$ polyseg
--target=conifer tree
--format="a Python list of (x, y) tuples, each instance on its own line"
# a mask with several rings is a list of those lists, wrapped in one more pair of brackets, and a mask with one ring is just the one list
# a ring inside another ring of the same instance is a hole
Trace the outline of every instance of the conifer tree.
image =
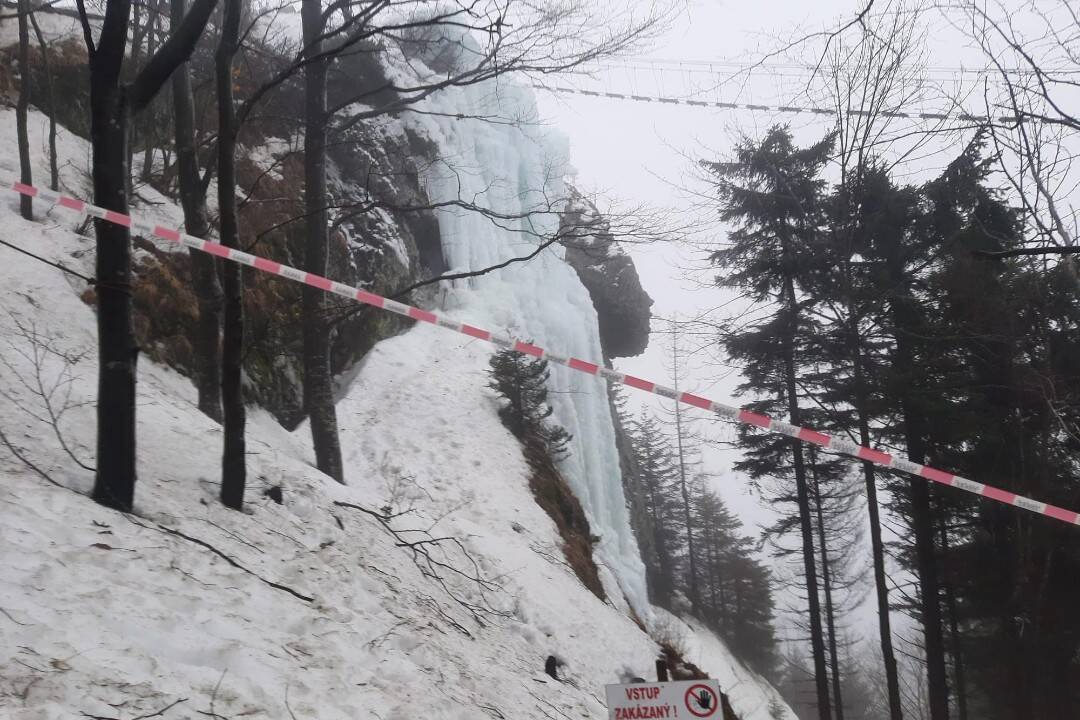
[[(880, 428), (889, 426), (881, 393), (872, 390), (882, 387), (890, 340), (884, 330), (886, 288), (881, 280), (881, 264), (864, 260), (868, 238), (876, 233), (903, 233), (910, 216), (912, 192), (887, 185), (883, 195), (872, 181), (882, 175), (879, 161), (865, 157), (840, 180), (828, 202), (829, 224), (826, 242), (818, 247), (820, 262), (815, 263), (812, 280), (814, 294), (829, 299), (819, 308), (826, 318), (811, 345), (817, 367), (804, 379), (818, 389), (816, 401), (830, 410), (820, 418), (820, 427), (851, 438), (864, 446), (877, 446), (881, 442)], [(860, 467), (864, 485), (878, 619), (878, 637), (886, 687), (890, 720), (902, 720), (903, 713), (897, 662), (893, 646), (890, 591), (877, 488), (882, 474), (871, 462), (863, 461)]]
[[(992, 486), (1072, 508), (1080, 503), (1080, 301), (1069, 265), (1021, 254), (1027, 230), (1041, 228), (993, 187), (992, 164), (980, 135), (936, 178), (920, 186), (897, 185), (884, 165), (868, 158), (827, 198), (817, 177), (823, 144), (800, 152), (783, 130), (774, 128), (761, 142), (739, 145), (736, 163), (706, 163), (718, 187), (724, 221), (736, 228), (712, 260), (724, 273), (717, 282), (744, 290), (765, 312), (723, 328), (723, 348), (741, 367), (750, 408), (870, 444), (891, 445), (918, 463), (943, 467)], [(937, 720), (958, 716), (1010, 720), (1075, 716), (1080, 705), (1080, 624), (1073, 609), (1080, 604), (1080, 553), (1069, 525), (929, 484), (927, 480), (861, 466), (869, 513), (880, 626), (881, 656), (874, 657), (886, 670), (880, 699), (868, 703), (866, 689), (851, 673), (874, 673), (845, 659), (842, 591), (859, 567), (845, 568), (843, 552), (860, 544), (840, 520), (852, 512), (841, 502), (850, 465), (838, 466), (830, 455), (795, 447), (788, 439), (741, 429), (742, 461), (737, 464), (775, 501), (792, 504), (769, 537), (798, 537), (785, 551), (800, 554), (807, 591), (813, 667), (819, 717), (900, 717), (900, 695), (889, 620), (891, 605), (908, 611), (921, 626), (926, 708), (906, 704), (903, 711)], [(702, 498), (695, 509), (693, 534), (704, 615), (732, 632), (731, 568), (717, 562), (716, 511)], [(914, 579), (915, 592), (889, 591), (876, 494), (879, 479), (888, 484), (885, 507), (901, 524), (894, 556)], [(807, 674), (793, 669), (785, 681), (791, 686)]]
[[(1077, 461), (1080, 382), (1080, 307), (1073, 282), (1039, 262), (994, 260), (990, 254), (1015, 248), (1022, 241), (1020, 215), (989, 185), (991, 163), (979, 138), (923, 191), (929, 213), (922, 231), (941, 257), (926, 274), (930, 336), (941, 357), (937, 390), (950, 402), (934, 409), (930, 435), (934, 452), (947, 466), (994, 486), (1073, 507), (1080, 498)], [(934, 507), (941, 572), (943, 626), (947, 626), (957, 707), (966, 709), (970, 695), (972, 718), (1074, 717), (1080, 705), (1078, 651), (1080, 647), (1080, 624), (1074, 618), (1080, 593), (1075, 581), (1080, 565), (1073, 529), (996, 504), (971, 505), (940, 493)]]
[[(945, 344), (932, 342), (934, 318), (932, 304), (926, 301), (926, 276), (925, 269), (938, 249), (926, 230), (926, 206), (919, 189), (896, 187), (882, 167), (863, 171), (861, 183), (851, 191), (860, 195), (856, 221), (863, 241), (862, 252), (872, 266), (873, 286), (880, 298), (881, 325), (888, 339), (882, 378), (885, 400), (884, 416), (899, 419), (889, 427), (889, 434), (899, 442), (910, 459), (921, 464), (939, 464), (941, 460), (933, 455), (935, 417), (948, 412), (948, 393), (943, 393), (942, 380)], [(926, 659), (926, 683), (931, 720), (943, 720), (949, 716), (948, 690), (940, 608), (938, 553), (936, 546), (934, 492), (923, 478), (904, 477), (892, 479), (894, 507), (906, 520), (911, 532), (911, 547), (902, 551), (919, 581), (916, 613), (923, 628), (922, 648)]]
[(656, 551), (653, 543), (653, 528), (647, 498), (647, 492), (642, 473), (634, 447), (636, 421), (630, 411), (626, 394), (621, 385), (611, 383), (608, 388), (613, 410), (613, 417), (616, 422), (616, 439), (620, 454), (620, 465), (624, 490), (629, 508), (631, 525), (635, 535), (642, 560), (647, 569), (657, 567)]
[[(775, 126), (759, 142), (745, 141), (736, 146), (734, 162), (710, 162), (703, 165), (712, 174), (721, 205), (720, 218), (736, 228), (728, 234), (727, 245), (713, 253), (710, 260), (725, 273), (717, 277), (720, 285), (741, 289), (757, 302), (769, 304), (770, 314), (730, 334), (723, 340), (728, 354), (745, 365), (743, 391), (764, 397), (763, 404), (785, 410), (793, 424), (801, 424), (798, 379), (800, 354), (809, 321), (805, 309), (810, 300), (804, 294), (804, 272), (812, 257), (812, 248), (819, 239), (825, 185), (820, 175), (832, 145), (831, 136), (805, 149), (795, 147), (787, 127)], [(814, 545), (814, 523), (803, 449), (796, 440), (761, 440), (743, 430), (739, 437), (754, 456), (740, 466), (756, 478), (793, 476), (802, 547), (803, 570), (807, 593), (807, 606), (819, 719), (828, 720), (832, 717)]]
[(754, 540), (742, 534), (742, 525), (717, 494), (698, 486), (693, 505), (699, 560), (701, 602), (704, 613), (702, 620), (724, 638), (737, 656), (759, 672), (769, 676), (775, 671), (778, 661), (776, 640), (773, 626), (774, 608), (771, 572), (753, 556)]
[(632, 443), (641, 475), (645, 508), (651, 530), (651, 543), (655, 558), (654, 563), (645, 565), (651, 601), (660, 606), (671, 610), (678, 588), (678, 557), (681, 552), (684, 533), (680, 520), (680, 503), (678, 495), (678, 473), (674, 452), (658, 421), (648, 410), (643, 410), (637, 423), (633, 426)]
[(506, 427), (519, 439), (534, 437), (542, 440), (553, 458), (563, 457), (568, 451), (568, 444), (572, 438), (563, 427), (547, 422), (554, 411), (547, 401), (549, 373), (547, 361), (540, 358), (534, 358), (509, 350), (495, 352), (490, 361), (490, 387), (500, 394), (508, 403), (499, 409), (499, 415)]

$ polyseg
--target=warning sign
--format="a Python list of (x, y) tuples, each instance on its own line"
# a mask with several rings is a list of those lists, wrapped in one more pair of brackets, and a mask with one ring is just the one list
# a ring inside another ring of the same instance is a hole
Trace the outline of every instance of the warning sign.
[(720, 706), (719, 691), (703, 683), (697, 683), (686, 690), (684, 697), (685, 706), (694, 717), (712, 717)]
[(665, 720), (676, 719), (693, 720), (697, 718), (722, 718), (720, 689), (716, 680), (694, 680), (690, 681), (606, 685), (606, 696), (610, 720)]

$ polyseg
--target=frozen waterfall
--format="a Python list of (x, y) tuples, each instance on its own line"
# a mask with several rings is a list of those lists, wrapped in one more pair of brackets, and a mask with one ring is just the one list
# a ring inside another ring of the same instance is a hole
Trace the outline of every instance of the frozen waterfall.
[[(452, 272), (475, 270), (527, 254), (557, 229), (566, 191), (563, 178), (568, 169), (566, 144), (562, 138), (527, 121), (536, 115), (535, 100), (530, 89), (501, 80), (442, 91), (424, 105), (433, 114), (411, 115), (406, 122), (437, 145), (441, 159), (425, 172), (425, 185), (434, 203), (463, 201), (496, 211), (502, 219), (459, 207), (441, 210), (438, 217), (444, 256)], [(647, 622), (651, 616), (643, 565), (626, 506), (605, 381), (552, 364), (549, 396), (555, 419), (573, 435), (569, 456), (561, 463), (562, 472), (585, 509), (594, 535), (600, 536), (593, 554), (603, 576), (608, 570), (636, 613)], [(448, 290), (446, 305), (464, 319), (535, 342), (556, 352), (599, 361), (601, 354), (597, 317), (588, 293), (572, 268), (562, 261), (563, 248), (553, 245), (528, 262), (517, 263), (485, 276), (462, 281)], [(502, 119), (496, 123), (476, 116), (495, 116)]]

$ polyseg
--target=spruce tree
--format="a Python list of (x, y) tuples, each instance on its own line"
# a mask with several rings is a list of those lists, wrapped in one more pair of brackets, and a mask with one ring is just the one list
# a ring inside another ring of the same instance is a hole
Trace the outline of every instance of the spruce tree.
[[(898, 443), (912, 461), (922, 464), (941, 464), (941, 456), (935, 452), (938, 431), (949, 412), (950, 395), (943, 380), (950, 362), (947, 344), (934, 342), (935, 310), (927, 289), (927, 269), (938, 251), (933, 233), (927, 232), (936, 211), (925, 199), (925, 189), (897, 187), (882, 167), (862, 171), (860, 183), (852, 185), (851, 192), (858, 196), (855, 222), (861, 241), (860, 251), (868, 262), (867, 289), (878, 296), (881, 329), (887, 339), (882, 358), (884, 368), (879, 377), (884, 401), (880, 411), (885, 418), (892, 418), (884, 432)], [(894, 510), (904, 518), (910, 532), (910, 543), (902, 543), (900, 557), (916, 575), (919, 589), (912, 608), (922, 627), (922, 647), (926, 662), (927, 690), (930, 720), (944, 720), (949, 714), (948, 682), (941, 614), (940, 571), (936, 528), (936, 493), (923, 478), (896, 475), (890, 479)], [(861, 404), (864, 394), (852, 398)]]
[(656, 562), (645, 565), (651, 602), (668, 609), (673, 609), (675, 595), (679, 588), (678, 571), (678, 558), (681, 553), (685, 529), (680, 520), (681, 505), (678, 492), (678, 472), (674, 450), (655, 417), (644, 409), (634, 427), (632, 438), (633, 447), (641, 474), (645, 507), (652, 532), (651, 541)]
[[(880, 393), (873, 390), (881, 388), (889, 340), (882, 327), (887, 289), (881, 281), (880, 267), (863, 259), (868, 239), (876, 232), (903, 232), (913, 217), (913, 192), (873, 181), (886, 176), (878, 160), (866, 157), (842, 179), (828, 200), (829, 226), (826, 243), (819, 247), (820, 260), (813, 269), (814, 294), (830, 298), (820, 307), (826, 319), (811, 345), (818, 369), (808, 381), (818, 389), (818, 402), (830, 409), (819, 425), (834, 434), (846, 435), (864, 446), (877, 446), (882, 438), (871, 431), (889, 424)], [(893, 647), (890, 592), (877, 487), (882, 474), (870, 461), (863, 461), (860, 466), (865, 491), (878, 620), (878, 637), (884, 669), (889, 718), (902, 720), (902, 704), (897, 663)], [(863, 212), (867, 207), (881, 211)]]
[(742, 533), (742, 524), (717, 494), (699, 487), (694, 497), (693, 510), (700, 577), (701, 603), (704, 613), (703, 621), (725, 639), (734, 653), (754, 669), (766, 675), (773, 675), (778, 663), (777, 647), (773, 625), (774, 609), (771, 572), (754, 557), (754, 541)]
[(490, 360), (490, 387), (500, 394), (508, 403), (499, 409), (499, 417), (510, 431), (519, 439), (536, 438), (542, 440), (553, 458), (558, 458), (566, 455), (571, 437), (562, 426), (547, 422), (554, 411), (547, 401), (548, 393), (547, 383), (550, 375), (547, 361), (540, 358), (532, 358), (510, 350), (503, 350), (495, 353)]
[[(719, 285), (741, 289), (755, 302), (767, 304), (771, 312), (723, 338), (728, 355), (743, 364), (743, 391), (763, 398), (763, 404), (785, 410), (792, 424), (801, 424), (798, 382), (800, 355), (809, 321), (806, 309), (811, 299), (804, 294), (804, 274), (813, 257), (813, 246), (820, 241), (825, 184), (820, 175), (833, 144), (831, 136), (805, 149), (795, 148), (788, 128), (775, 125), (760, 142), (745, 141), (736, 146), (734, 162), (710, 162), (703, 165), (713, 175), (721, 206), (720, 219), (736, 228), (729, 233), (726, 246), (712, 253), (711, 260), (723, 273), (717, 278)], [(793, 477), (808, 603), (807, 607), (819, 718), (828, 720), (832, 717), (814, 546), (814, 524), (804, 456), (799, 442), (786, 439), (761, 441), (746, 431), (739, 438), (753, 456), (740, 467), (756, 477)]]
[[(978, 139), (940, 175), (924, 189), (929, 214), (923, 231), (939, 250), (941, 259), (927, 272), (933, 338), (945, 357), (940, 384), (951, 403), (934, 415), (934, 450), (950, 467), (988, 484), (1071, 507), (1080, 500), (1077, 424), (1080, 385), (1080, 307), (1074, 285), (1056, 271), (1029, 260), (998, 261), (985, 254), (1015, 247), (1022, 241), (1020, 217), (989, 184), (991, 165)], [(1074, 619), (1080, 592), (1075, 581), (1080, 565), (1074, 529), (994, 503), (975, 505), (941, 493), (937, 502), (938, 545), (942, 560), (943, 611), (953, 665), (958, 707), (971, 701), (971, 716), (1008, 719), (1075, 716), (1080, 705), (1079, 623)]]

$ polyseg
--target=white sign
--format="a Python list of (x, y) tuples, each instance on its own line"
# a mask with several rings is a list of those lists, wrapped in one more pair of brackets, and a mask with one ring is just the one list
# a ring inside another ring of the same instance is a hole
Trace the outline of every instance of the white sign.
[(710, 679), (670, 682), (606, 685), (606, 697), (610, 720), (693, 720), (697, 718), (723, 718), (718, 681)]

